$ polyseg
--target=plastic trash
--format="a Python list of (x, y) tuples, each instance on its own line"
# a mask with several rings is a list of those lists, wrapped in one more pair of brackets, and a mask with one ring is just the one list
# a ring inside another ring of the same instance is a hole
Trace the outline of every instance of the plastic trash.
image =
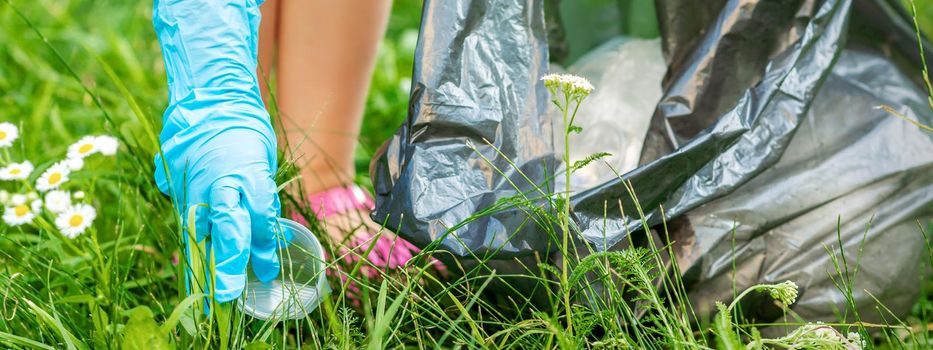
[[(842, 215), (840, 231), (847, 257), (857, 257), (862, 232), (868, 238), (861, 259), (874, 265), (861, 271), (854, 297), (864, 322), (879, 319), (870, 293), (885, 296), (886, 306), (901, 313), (911, 307), (921, 273), (916, 268), (920, 234), (907, 226), (930, 219), (933, 136), (873, 107), (883, 102), (928, 125), (933, 121), (920, 89), (904, 72), (916, 72), (919, 61), (912, 26), (897, 2), (886, 0), (831, 0), (802, 2), (659, 0), (657, 4), (664, 64), (668, 69), (661, 83), (662, 94), (653, 110), (637, 167), (617, 177), (580, 190), (571, 197), (575, 226), (595, 250), (623, 249), (630, 233), (644, 238), (643, 224), (656, 228), (666, 221), (689, 294), (699, 304), (731, 298), (731, 261), (736, 258), (738, 284), (791, 279), (802, 288), (794, 310), (813, 319), (833, 317), (832, 311), (845, 308), (845, 297), (827, 283), (826, 247), (833, 247), (837, 219)], [(538, 0), (427, 0), (417, 50), (408, 118), (374, 162), (373, 179), (377, 197), (374, 218), (420, 246), (436, 241), (441, 248), (463, 258), (492, 255), (507, 267), (512, 259), (552, 255), (547, 235), (529, 222), (522, 208), (506, 209), (476, 219), (471, 216), (505, 199), (543, 184), (554, 188), (552, 177), (560, 165), (553, 120), (548, 114), (549, 97), (539, 80), (547, 71), (548, 60), (543, 7)], [(638, 215), (625, 183), (631, 183), (645, 212), (645, 222)], [(758, 311), (765, 322), (777, 318), (763, 307), (742, 309)], [(581, 118), (626, 121), (625, 116), (585, 116)], [(731, 251), (732, 227), (738, 228), (736, 256)], [(583, 133), (584, 145), (600, 143), (605, 136), (588, 138)], [(609, 83), (606, 77), (596, 87), (598, 91)], [(622, 85), (635, 83), (616, 76)], [(617, 98), (633, 92), (622, 89)]]
[[(731, 299), (733, 284), (733, 260), (735, 268), (734, 288), (741, 291), (757, 283), (779, 283), (790, 279), (802, 285), (800, 301), (792, 307), (795, 312), (806, 320), (836, 321), (834, 308), (843, 309), (841, 295), (831, 278), (839, 278), (829, 254), (834, 253), (840, 259), (840, 236), (851, 272), (858, 261), (858, 276), (852, 279), (855, 302), (860, 310), (873, 310), (877, 304), (867, 291), (897, 315), (907, 314), (919, 294), (926, 271), (923, 267), (927, 256), (923, 234), (918, 228), (916, 219), (933, 217), (933, 136), (875, 107), (879, 105), (899, 106), (901, 111), (928, 124), (933, 121), (924, 92), (880, 53), (864, 49), (847, 49), (842, 53), (783, 155), (775, 164), (728, 195), (709, 202), (686, 214), (681, 223), (682, 231), (670, 233), (690, 242), (689, 248), (679, 249), (679, 263), (692, 287), (689, 294), (693, 305), (702, 311), (714, 311), (714, 301)], [(771, 301), (760, 298), (761, 305), (747, 310), (758, 319), (772, 319), (782, 313)], [(877, 311), (865, 311), (862, 320), (882, 321)]]
[(325, 272), (324, 251), (316, 237), (303, 225), (288, 219), (280, 218), (279, 222), (282, 228), (289, 230), (293, 236), (287, 248), (280, 254), (282, 270), (277, 278), (267, 283), (263, 283), (253, 274), (249, 272), (244, 294), (238, 299), (238, 305), (244, 313), (253, 317), (266, 320), (273, 319), (280, 320), (301, 319), (314, 310), (331, 290), (327, 281)]

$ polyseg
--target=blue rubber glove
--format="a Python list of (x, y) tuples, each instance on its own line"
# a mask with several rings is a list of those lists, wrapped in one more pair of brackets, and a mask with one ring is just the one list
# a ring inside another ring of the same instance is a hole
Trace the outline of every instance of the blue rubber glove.
[(183, 218), (187, 221), (187, 209), (193, 205), (208, 204), (210, 208), (198, 208), (195, 222), (198, 242), (210, 234), (209, 250), (215, 255), (216, 270), (215, 301), (224, 302), (239, 298), (245, 286), (247, 265), (250, 261), (255, 275), (264, 283), (274, 279), (279, 271), (276, 231), (280, 205), (274, 180), (276, 165), (276, 138), (261, 97), (256, 75), (258, 26), (260, 21), (259, 0), (155, 0), (153, 21), (162, 49), (169, 84), (169, 105), (163, 116), (163, 127), (160, 138), (164, 159), (157, 155), (155, 176), (159, 189), (172, 197)]

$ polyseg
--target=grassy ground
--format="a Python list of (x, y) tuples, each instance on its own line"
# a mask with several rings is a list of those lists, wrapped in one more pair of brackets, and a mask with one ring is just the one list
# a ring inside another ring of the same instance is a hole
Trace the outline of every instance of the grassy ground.
[[(51, 349), (287, 348), (582, 348), (726, 348), (801, 345), (846, 346), (846, 341), (819, 325), (804, 325), (788, 339), (762, 339), (755, 329), (733, 318), (730, 306), (711, 320), (702, 323), (683, 307), (683, 286), (679, 280), (663, 278), (661, 288), (655, 286), (661, 248), (592, 255), (565, 274), (561, 267), (545, 267), (527, 279), (548, 287), (546, 307), (534, 307), (519, 296), (505, 297), (488, 289), (505, 285), (502, 279), (480, 268), (441, 282), (434, 274), (422, 273), (427, 263), (417, 260), (409, 271), (376, 282), (364, 279), (356, 266), (343, 266), (362, 291), (358, 304), (341, 297), (346, 286), (334, 278), (335, 293), (304, 320), (280, 322), (254, 320), (219, 307), (207, 318), (196, 312), (200, 298), (182, 296), (172, 255), (178, 248), (179, 224), (171, 205), (152, 184), (152, 156), (158, 149), (154, 138), (166, 100), (164, 71), (150, 22), (151, 2), (67, 0), (10, 1), (33, 23), (27, 24), (6, 0), (0, 2), (0, 120), (16, 123), (23, 135), (3, 156), (3, 162), (31, 159), (39, 173), (65, 157), (69, 145), (85, 135), (110, 134), (120, 137), (123, 145), (116, 157), (93, 156), (65, 185), (68, 190), (88, 193), (82, 200), (98, 208), (93, 227), (73, 240), (63, 236), (53, 227), (54, 217), (44, 213), (34, 226), (0, 227), (0, 347)], [(407, 113), (407, 92), (420, 8), (417, 0), (398, 0), (374, 78), (358, 159), (359, 181), (366, 183), (365, 169), (372, 151), (391, 134)], [(605, 304), (566, 307), (571, 290), (593, 291), (581, 276), (586, 272), (598, 275), (607, 286), (626, 285), (624, 289), (605, 291)], [(927, 342), (925, 331), (906, 336), (906, 329), (877, 328), (886, 347), (920, 347)], [(925, 298), (917, 306), (911, 326), (924, 328), (931, 304)], [(783, 302), (789, 301), (790, 285), (759, 287)], [(866, 327), (845, 325), (836, 329), (869, 337)], [(536, 213), (542, 220), (561, 221), (560, 214)], [(19, 191), (22, 185), (3, 182), (3, 190)], [(919, 3), (922, 13), (933, 11), (933, 4)], [(932, 15), (924, 17), (922, 25), (933, 28)], [(633, 294), (641, 301), (637, 307), (628, 307)], [(563, 276), (559, 282), (543, 277), (550, 274)]]

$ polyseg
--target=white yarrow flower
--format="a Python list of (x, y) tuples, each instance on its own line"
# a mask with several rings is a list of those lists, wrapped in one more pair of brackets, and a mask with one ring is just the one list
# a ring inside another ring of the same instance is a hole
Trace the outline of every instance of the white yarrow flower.
[(27, 178), (31, 174), (34, 169), (34, 167), (32, 163), (28, 161), (25, 161), (20, 163), (12, 163), (0, 169), (0, 180), (22, 180)]
[(118, 139), (114, 137), (106, 135), (96, 136), (96, 143), (100, 153), (107, 156), (111, 156), (116, 154), (118, 149), (119, 145)]
[(544, 83), (546, 87), (560, 87), (560, 86), (562, 82), (562, 75), (558, 74), (548, 74), (544, 76), (541, 79)]
[(862, 349), (868, 347), (867, 341), (863, 340), (860, 334), (856, 332), (849, 332), (845, 338), (850, 342), (850, 348)]
[(5, 208), (3, 215), (3, 221), (7, 224), (11, 226), (17, 226), (25, 224), (31, 223), (35, 216), (35, 215), (31, 209), (30, 211), (30, 207), (25, 204), (21, 204)]
[(73, 195), (74, 198), (77, 199), (81, 199), (85, 198), (85, 192), (81, 191), (76, 191)]
[(65, 211), (70, 208), (72, 203), (70, 194), (68, 192), (60, 190), (54, 190), (48, 192), (45, 196), (45, 207), (51, 212), (56, 213), (60, 213)]
[(70, 169), (64, 164), (60, 162), (47, 169), (38, 179), (35, 188), (41, 192), (45, 192), (49, 190), (59, 188), (62, 183), (68, 181), (68, 176), (70, 173)]
[(11, 198), (11, 203), (13, 206), (17, 206), (25, 204), (27, 200), (26, 196), (22, 194), (13, 194)]
[(582, 98), (587, 96), (594, 90), (594, 86), (586, 79), (582, 77), (570, 74), (549, 74), (541, 78), (541, 79), (546, 87), (550, 90), (552, 94), (556, 94), (558, 91), (562, 91), (566, 94), (574, 98)]
[(772, 286), (769, 291), (772, 298), (781, 302), (786, 306), (792, 305), (796, 300), (798, 296), (798, 287), (794, 282), (790, 281), (786, 281)]
[(63, 161), (63, 163), (70, 169), (68, 170), (75, 171), (79, 170), (84, 167), (84, 162), (82, 158), (69, 158)]
[(98, 152), (99, 150), (97, 142), (96, 143), (97, 138), (93, 136), (87, 136), (83, 137), (75, 143), (69, 146), (67, 156), (67, 158), (83, 158)]
[(63, 235), (69, 238), (74, 238), (86, 231), (96, 217), (96, 211), (92, 206), (85, 204), (79, 204), (69, 208), (57, 216), (55, 220), (55, 223)]
[(0, 123), (0, 148), (4, 148), (12, 146), (13, 142), (17, 139), (19, 135), (19, 131), (17, 127), (13, 124), (8, 122)]

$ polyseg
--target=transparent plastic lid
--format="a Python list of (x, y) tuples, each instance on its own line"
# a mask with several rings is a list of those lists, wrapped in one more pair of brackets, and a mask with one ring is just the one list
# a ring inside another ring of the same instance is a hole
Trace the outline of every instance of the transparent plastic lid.
[(246, 314), (259, 319), (275, 319), (286, 320), (303, 318), (315, 309), (330, 290), (326, 277), (323, 250), (318, 240), (306, 227), (291, 220), (280, 218), (279, 223), (285, 237), (292, 237), (286, 249), (280, 251), (281, 271), (275, 280), (265, 283), (258, 280), (249, 268), (246, 287), (238, 302), (240, 309)]

